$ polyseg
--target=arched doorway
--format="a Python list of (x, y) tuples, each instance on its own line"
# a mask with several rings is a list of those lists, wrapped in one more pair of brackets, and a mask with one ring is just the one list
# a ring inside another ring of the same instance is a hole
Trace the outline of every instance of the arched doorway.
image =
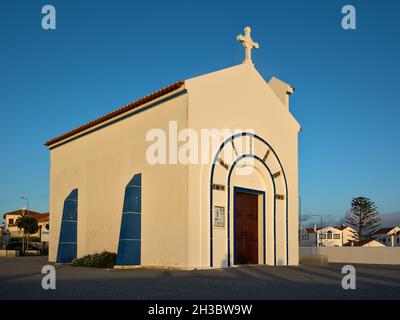
[[(227, 267), (237, 263), (234, 254), (232, 259), (231, 250), (235, 254), (236, 248), (232, 248), (231, 240), (232, 232), (231, 222), (232, 190), (235, 186), (230, 182), (233, 171), (238, 163), (245, 158), (251, 158), (256, 162), (260, 162), (265, 169), (265, 179), (270, 179), (272, 187), (273, 197), (271, 209), (273, 215), (273, 219), (272, 223), (273, 227), (273, 264), (288, 264), (288, 190), (286, 176), (281, 162), (278, 156), (269, 143), (259, 136), (252, 132), (241, 132), (230, 137), (221, 144), (214, 158), (211, 169), (210, 180), (210, 206), (209, 210), (210, 218), (210, 267), (214, 267), (214, 232), (213, 217), (215, 209), (219, 206), (216, 200), (218, 196), (220, 204), (222, 200), (221, 192), (225, 194), (225, 203), (227, 207), (227, 227), (226, 231), (227, 247)], [(276, 229), (277, 223), (277, 213), (284, 219), (285, 247), (285, 261), (281, 260), (277, 263), (276, 253), (277, 247)], [(249, 154), (239, 154), (235, 147), (235, 143), (242, 139), (247, 139), (250, 138), (260, 145)], [(257, 238), (257, 242), (262, 241), (263, 253), (263, 263), (266, 264), (266, 248), (267, 246), (265, 224), (266, 225), (265, 215), (266, 207), (264, 195), (262, 228), (263, 230), (261, 239)], [(236, 158), (234, 162), (230, 165), (222, 158), (222, 151), (226, 148), (233, 148)], [(255, 254), (251, 257), (244, 258), (248, 261), (255, 261)], [(247, 201), (255, 203), (255, 199), (249, 196)], [(255, 226), (249, 226), (245, 224), (244, 228), (255, 228)], [(259, 225), (261, 220), (257, 218), (257, 225)], [(250, 241), (255, 241), (255, 235)], [(253, 208), (253, 216), (256, 209)], [(278, 179), (282, 181), (276, 183)], [(245, 245), (249, 241), (245, 240)], [(279, 200), (280, 204), (276, 204)]]

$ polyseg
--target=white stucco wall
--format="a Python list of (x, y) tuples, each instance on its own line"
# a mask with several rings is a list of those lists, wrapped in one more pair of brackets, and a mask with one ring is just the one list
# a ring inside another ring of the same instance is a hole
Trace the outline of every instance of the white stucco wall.
[(178, 129), (187, 127), (187, 95), (185, 94), (150, 109), (89, 134), (51, 150), (50, 189), (50, 228), (51, 232), (49, 260), (55, 262), (64, 200), (74, 188), (79, 188), (78, 217), (78, 256), (99, 252), (106, 250), (117, 253), (125, 186), (135, 174), (142, 173), (142, 241), (141, 260), (143, 265), (168, 266), (187, 266), (188, 245), (188, 190), (187, 186), (188, 172), (187, 167), (182, 165), (150, 165), (146, 160), (146, 151), (151, 142), (146, 142), (146, 134), (149, 129), (160, 128), (168, 132), (168, 120), (178, 120)]
[[(231, 185), (261, 190), (266, 193), (266, 202), (259, 201), (259, 239), (263, 239), (262, 224), (265, 223), (266, 235), (266, 263), (272, 265), (298, 265), (298, 134), (300, 127), (289, 111), (257, 71), (251, 65), (240, 65), (185, 81), (187, 93), (143, 112), (81, 137), (51, 150), (50, 191), (51, 235), (49, 260), (55, 262), (64, 200), (74, 187), (79, 189), (78, 219), (78, 256), (103, 251), (117, 252), (125, 186), (135, 174), (142, 173), (142, 248), (141, 264), (147, 266), (167, 266), (189, 268), (208, 268), (210, 264), (210, 188), (211, 164), (195, 164), (149, 165), (145, 157), (147, 148), (151, 143), (145, 140), (148, 129), (159, 128), (168, 133), (168, 121), (177, 121), (178, 129), (191, 128), (200, 134), (201, 129), (222, 128), (254, 130), (256, 134), (269, 143), (279, 157), (286, 174), (289, 193), (288, 202), (288, 233), (286, 233), (286, 200), (276, 200), (276, 253), (274, 249), (273, 181), (261, 164), (256, 162), (254, 172), (247, 176), (236, 176), (236, 169), (232, 176)], [(224, 229), (213, 228), (213, 267), (225, 267), (227, 263), (227, 223)], [(277, 160), (271, 153), (266, 162), (273, 174), (281, 169)], [(258, 140), (254, 140), (254, 153), (261, 157), (266, 153), (266, 146)], [(285, 183), (282, 175), (274, 180), (278, 194), (285, 194)], [(215, 192), (215, 203), (227, 207), (226, 192)], [(226, 173), (218, 169), (215, 174), (215, 183), (227, 184)], [(263, 243), (259, 241), (259, 263), (263, 261)], [(267, 208), (265, 222), (260, 217), (263, 205)], [(233, 195), (231, 201), (231, 220), (233, 212)], [(288, 254), (286, 250), (286, 236), (288, 240)], [(214, 156), (216, 149), (210, 151)], [(231, 238), (233, 233), (231, 222)]]
[(350, 241), (355, 241), (357, 236), (357, 232), (353, 229), (349, 227), (346, 228), (342, 230), (343, 245), (349, 242)]
[[(287, 108), (278, 98), (254, 67), (250, 65), (243, 64), (237, 66), (195, 78), (186, 81), (185, 85), (189, 94), (189, 103), (188, 120), (189, 126), (199, 132), (203, 128), (253, 129), (274, 148), (282, 162), (288, 180), (289, 198), (289, 264), (298, 265), (298, 134), (300, 127)], [(189, 253), (190, 265), (208, 266), (210, 262), (210, 246), (209, 207), (210, 197), (209, 193), (211, 165), (190, 165), (189, 172), (189, 204), (191, 214), (189, 218), (190, 233), (189, 238)], [(286, 201), (277, 201), (277, 264), (286, 264), (285, 221), (284, 210)], [(226, 237), (219, 235), (220, 231), (216, 230), (214, 266), (224, 266), (227, 250)], [(267, 213), (268, 237), (267, 246), (271, 246), (272, 209), (268, 208)], [(278, 170), (277, 161), (271, 156), (267, 161), (272, 170)], [(253, 185), (258, 186), (262, 183), (270, 194), (271, 188), (267, 181), (259, 180)], [(280, 191), (285, 187), (281, 176), (276, 182)], [(216, 177), (217, 183), (227, 184), (223, 177)], [(265, 153), (265, 146), (257, 146), (261, 154)], [(250, 176), (247, 182), (242, 182), (246, 186), (251, 187)], [(216, 201), (224, 203), (226, 208), (226, 197)], [(271, 258), (267, 258), (267, 263), (271, 265)]]

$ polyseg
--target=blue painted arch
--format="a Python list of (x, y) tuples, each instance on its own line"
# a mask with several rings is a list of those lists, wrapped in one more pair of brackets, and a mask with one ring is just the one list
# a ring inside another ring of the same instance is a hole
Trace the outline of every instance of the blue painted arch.
[[(213, 209), (213, 183), (216, 164), (221, 152), (226, 145), (237, 138), (248, 136), (252, 137), (258, 140), (267, 146), (274, 156), (278, 163), (283, 175), (285, 187), (286, 213), (285, 217), (286, 221), (286, 263), (289, 264), (288, 247), (288, 187), (287, 180), (284, 168), (280, 159), (272, 146), (264, 139), (258, 135), (252, 132), (242, 132), (235, 134), (225, 140), (220, 146), (215, 154), (211, 168), (210, 181), (210, 197), (209, 218), (210, 240), (209, 244), (210, 248), (210, 267), (213, 267), (213, 227), (212, 223)], [(276, 205), (274, 205), (274, 221), (276, 221)], [(274, 250), (274, 260), (276, 265), (276, 250)], [(274, 232), (274, 237), (276, 237), (276, 232)], [(275, 231), (276, 229), (275, 225), (274, 227)]]
[(125, 192), (119, 239), (116, 265), (124, 266), (141, 265), (141, 210), (142, 177), (141, 174), (136, 174), (130, 181), (125, 188)]
[(56, 262), (60, 263), (68, 263), (77, 257), (77, 234), (78, 212), (78, 189), (74, 189), (67, 197), (64, 201), (63, 211), (60, 232)]

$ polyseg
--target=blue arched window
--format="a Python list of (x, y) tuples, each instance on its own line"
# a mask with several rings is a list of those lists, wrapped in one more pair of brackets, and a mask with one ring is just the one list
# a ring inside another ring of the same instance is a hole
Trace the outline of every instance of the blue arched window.
[(77, 257), (77, 225), (78, 203), (78, 189), (74, 189), (67, 197), (64, 202), (63, 212), (61, 224), (60, 234), (58, 246), (57, 258), (57, 262), (62, 263), (68, 263)]
[(121, 224), (117, 258), (116, 265), (122, 266), (135, 265), (141, 265), (141, 174), (136, 174), (127, 185), (125, 189), (125, 193)]

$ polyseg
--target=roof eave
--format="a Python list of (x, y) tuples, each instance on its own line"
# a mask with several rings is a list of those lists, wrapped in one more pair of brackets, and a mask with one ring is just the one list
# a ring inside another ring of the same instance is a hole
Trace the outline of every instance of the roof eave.
[(79, 133), (96, 126), (109, 120), (119, 116), (125, 113), (141, 106), (179, 89), (184, 85), (185, 81), (178, 81), (166, 87), (152, 93), (146, 96), (128, 104), (120, 108), (105, 115), (83, 125), (66, 133), (59, 136), (48, 141), (43, 144), (49, 148), (54, 145), (59, 143)]

